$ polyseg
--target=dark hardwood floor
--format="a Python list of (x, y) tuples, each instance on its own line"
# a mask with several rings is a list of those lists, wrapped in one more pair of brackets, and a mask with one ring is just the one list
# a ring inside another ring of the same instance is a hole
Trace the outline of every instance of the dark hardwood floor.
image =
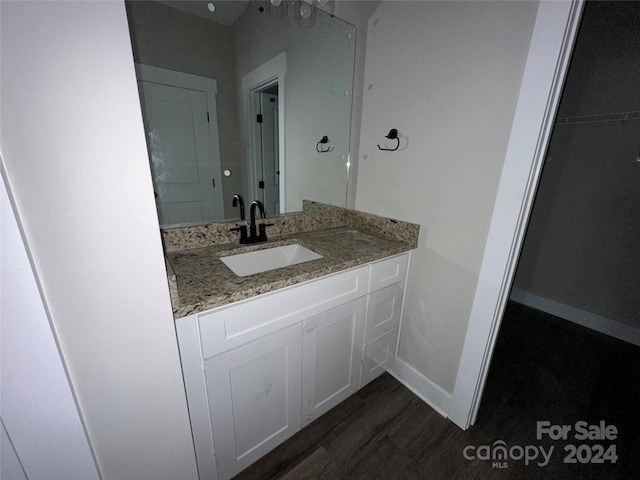
[[(478, 418), (474, 426), (465, 432), (439, 415), (386, 373), (307, 427), (236, 477), (243, 480), (258, 479), (394, 480), (399, 479), (640, 479), (640, 380), (640, 348), (518, 304), (509, 303), (501, 328)], [(539, 456), (526, 465), (525, 459), (507, 458), (500, 468), (490, 460), (466, 459), (463, 453), (466, 446), (493, 448), (500, 439), (517, 458), (519, 450), (512, 447), (536, 448)], [(578, 458), (585, 461), (599, 449), (593, 445), (601, 444), (604, 451), (614, 444), (618, 460), (614, 463), (564, 463), (567, 444), (584, 445)], [(580, 421), (593, 425), (603, 421), (618, 428), (616, 440), (575, 440), (575, 424)], [(553, 425), (571, 425), (567, 440), (536, 439), (537, 421), (548, 421)], [(548, 465), (538, 466), (543, 461), (540, 446), (547, 452), (553, 447)]]

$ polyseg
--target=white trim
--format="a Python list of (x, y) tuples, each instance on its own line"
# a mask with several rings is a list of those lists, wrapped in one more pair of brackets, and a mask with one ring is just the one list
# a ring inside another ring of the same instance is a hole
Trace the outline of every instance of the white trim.
[[(190, 89), (205, 92), (207, 99), (207, 108), (209, 115), (209, 136), (213, 166), (214, 177), (217, 181), (214, 191), (215, 199), (215, 214), (218, 220), (224, 220), (224, 198), (218, 125), (217, 104), (216, 98), (217, 94), (217, 80), (214, 79), (147, 65), (135, 63), (136, 77), (138, 81)], [(160, 225), (163, 227), (176, 225)]]
[(394, 363), (388, 372), (390, 374), (422, 400), (444, 417), (447, 418), (450, 404), (452, 397), (451, 395), (400, 358), (396, 358)]
[(578, 27), (583, 5), (582, 0), (568, 1), (542, 1), (539, 5), (508, 146), (482, 262), (449, 413), (450, 419), (464, 430), (475, 422), (500, 323), (508, 297), (542, 165), (552, 128)]
[(285, 120), (286, 116), (285, 105), (285, 79), (287, 71), (287, 52), (285, 51), (243, 76), (241, 82), (244, 105), (246, 132), (246, 138), (248, 189), (251, 198), (258, 198), (258, 181), (260, 176), (256, 170), (256, 164), (252, 161), (259, 147), (256, 139), (259, 137), (253, 115), (256, 94), (258, 90), (277, 83), (278, 87), (278, 105), (279, 113), (278, 118), (279, 140), (279, 181), (280, 213), (284, 213), (285, 204), (286, 162), (286, 149)]
[(511, 292), (510, 300), (514, 301), (572, 322), (585, 327), (640, 347), (640, 328), (633, 327), (603, 316), (579, 309), (575, 307), (544, 297), (514, 288)]
[(193, 439), (199, 478), (211, 480), (218, 480), (217, 468), (213, 441), (211, 419), (209, 411), (209, 394), (207, 389), (202, 349), (202, 340), (200, 334), (197, 315), (190, 315), (176, 320), (175, 324), (189, 413), (191, 430)]
[[(182, 72), (136, 63), (135, 66), (137, 80), (171, 86), (187, 86), (194, 89), (204, 91), (212, 94), (214, 100), (217, 93), (217, 81), (211, 78), (203, 77)], [(213, 106), (215, 109), (215, 101)]]

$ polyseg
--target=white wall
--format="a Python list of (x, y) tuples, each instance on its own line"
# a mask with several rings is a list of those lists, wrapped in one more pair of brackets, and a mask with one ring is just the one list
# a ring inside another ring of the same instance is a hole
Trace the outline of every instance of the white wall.
[[(383, 2), (369, 22), (368, 32), (356, 201), (359, 210), (410, 221), (421, 225), (420, 245), (413, 257), (408, 286), (399, 354), (400, 360), (434, 391), (445, 397), (453, 391), (498, 185), (508, 141), (537, 9), (537, 2), (394, 2)], [(384, 137), (391, 128), (397, 128), (402, 138), (400, 151), (380, 152), (376, 145), (390, 142)]]
[(2, 424), (0, 440), (0, 477), (11, 480), (28, 480), (15, 450), (3, 424)]
[(0, 381), (2, 388), (0, 395), (0, 415), (3, 435), (0, 447), (2, 454), (0, 465), (0, 477), (10, 480), (24, 477), (34, 479), (87, 480), (99, 478), (93, 458), (37, 286), (3, 180), (0, 190)]
[(124, 5), (118, 2), (24, 2), (0, 2), (2, 51), (0, 146), (36, 271), (99, 466), (105, 479), (197, 479), (194, 455), (148, 163)]

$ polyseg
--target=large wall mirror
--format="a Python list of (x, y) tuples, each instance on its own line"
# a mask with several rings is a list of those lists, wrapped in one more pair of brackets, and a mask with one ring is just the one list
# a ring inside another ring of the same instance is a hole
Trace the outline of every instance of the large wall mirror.
[(151, 167), (161, 227), (218, 222), (240, 218), (240, 208), (233, 196), (240, 195), (248, 205), (253, 199), (263, 202), (268, 216), (301, 211), (303, 198), (344, 208), (346, 202), (356, 27), (317, 8), (317, 2), (286, 1), (134, 1), (126, 3)]

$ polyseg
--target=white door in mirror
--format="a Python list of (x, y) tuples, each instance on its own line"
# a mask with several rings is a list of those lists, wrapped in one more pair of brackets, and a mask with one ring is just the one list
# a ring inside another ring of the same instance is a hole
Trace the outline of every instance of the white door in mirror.
[(215, 178), (219, 176), (219, 155), (215, 146), (211, 144), (207, 107), (207, 92), (170, 85), (163, 85), (139, 80), (138, 84), (142, 102), (142, 108), (147, 136), (147, 141), (159, 216), (160, 225), (209, 222), (220, 220), (224, 217), (221, 188), (215, 188)]
[(271, 248), (240, 254), (223, 257), (221, 257), (221, 261), (226, 265), (238, 276), (245, 276), (285, 267), (318, 259), (323, 258), (323, 256), (298, 244), (289, 245)]

